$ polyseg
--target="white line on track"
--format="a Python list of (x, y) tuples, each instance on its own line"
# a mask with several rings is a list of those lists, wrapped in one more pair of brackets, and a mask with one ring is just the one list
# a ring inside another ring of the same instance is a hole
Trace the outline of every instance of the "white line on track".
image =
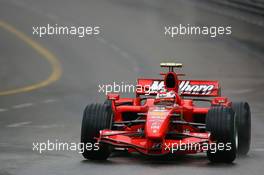
[(262, 152), (264, 152), (264, 148), (257, 148), (253, 149), (253, 151)]
[(100, 37), (95, 38), (100, 42), (104, 44), (107, 44), (107, 42), (104, 38)]
[(110, 47), (117, 52), (120, 52), (121, 50), (119, 47), (114, 44), (110, 44)]
[(49, 13), (47, 15), (48, 19), (49, 18), (56, 21), (57, 19), (58, 21), (59, 17), (53, 14)]
[(8, 109), (0, 108), (0, 112), (4, 112), (8, 111)]
[(31, 123), (33, 122), (30, 121), (25, 121), (27, 122), (23, 122), (15, 123), (7, 125), (7, 127), (18, 127), (30, 124)]
[(42, 101), (44, 103), (52, 103), (58, 101), (55, 99), (47, 99)]
[(25, 104), (20, 104), (12, 106), (13, 109), (18, 109), (23, 108), (30, 107), (34, 105), (33, 103), (23, 103)]
[(129, 54), (123, 51), (121, 51), (120, 54), (124, 57), (128, 58), (129, 56)]
[(50, 98), (51, 99), (46, 99), (38, 102), (32, 103), (28, 103), (30, 102), (21, 104), (14, 105), (8, 108), (0, 108), (0, 112), (4, 112), (9, 111), (13, 109), (20, 109), (34, 106), (38, 106), (37, 105), (42, 103), (47, 104), (53, 103), (58, 101), (60, 100), (56, 99)]

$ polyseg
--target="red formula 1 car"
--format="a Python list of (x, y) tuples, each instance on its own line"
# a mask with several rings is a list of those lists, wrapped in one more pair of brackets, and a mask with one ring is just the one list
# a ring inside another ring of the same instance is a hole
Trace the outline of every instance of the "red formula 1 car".
[[(107, 159), (111, 152), (115, 148), (122, 148), (132, 152), (138, 152), (150, 156), (160, 156), (170, 154), (190, 154), (203, 152), (207, 152), (207, 156), (211, 162), (225, 162), (230, 163), (235, 159), (237, 154), (245, 154), (249, 151), (250, 145), (251, 116), (248, 102), (232, 102), (226, 97), (220, 96), (220, 87), (218, 81), (190, 80), (179, 80), (178, 77), (184, 75), (175, 73), (173, 68), (179, 68), (183, 65), (179, 63), (161, 63), (161, 67), (166, 67), (170, 69), (167, 73), (161, 73), (163, 79), (138, 79), (138, 83), (135, 98), (120, 98), (118, 94), (108, 94), (107, 99), (104, 104), (90, 104), (84, 110), (81, 133), (81, 142), (86, 145), (83, 154), (84, 158), (101, 160)], [(86, 144), (91, 144), (98, 149), (94, 149)], [(209, 104), (201, 106), (201, 102)]]

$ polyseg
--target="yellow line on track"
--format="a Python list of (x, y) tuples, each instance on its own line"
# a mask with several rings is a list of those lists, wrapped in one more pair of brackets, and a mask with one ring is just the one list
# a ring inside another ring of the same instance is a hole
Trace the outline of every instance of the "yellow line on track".
[(44, 80), (35, 84), (29, 85), (22, 87), (19, 88), (2, 91), (0, 91), (0, 96), (10, 95), (14, 94), (27, 92), (42, 88), (56, 81), (60, 78), (62, 73), (62, 69), (59, 61), (57, 57), (51, 53), (48, 49), (45, 48), (35, 41), (11, 25), (1, 20), (0, 21), (0, 27), (11, 33), (24, 42), (42, 56), (48, 61), (52, 68), (52, 71), (47, 79)]

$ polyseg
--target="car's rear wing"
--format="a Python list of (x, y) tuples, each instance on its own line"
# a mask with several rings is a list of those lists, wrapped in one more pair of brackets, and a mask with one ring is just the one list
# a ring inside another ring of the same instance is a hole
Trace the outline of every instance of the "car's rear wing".
[[(197, 96), (214, 97), (219, 96), (221, 95), (220, 86), (218, 81), (197, 80), (179, 80), (179, 93), (183, 96)], [(164, 91), (164, 81), (160, 79), (138, 79), (137, 87), (136, 90), (136, 94), (139, 95), (156, 95), (158, 91)]]

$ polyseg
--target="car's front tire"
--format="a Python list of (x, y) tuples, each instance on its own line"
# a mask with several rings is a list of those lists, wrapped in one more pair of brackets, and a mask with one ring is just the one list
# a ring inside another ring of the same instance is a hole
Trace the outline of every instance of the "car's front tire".
[(211, 133), (210, 138), (216, 145), (217, 147), (221, 144), (226, 146), (225, 147), (224, 149), (216, 149), (214, 150), (210, 149), (207, 151), (207, 155), (208, 159), (212, 162), (221, 162), (230, 163), (234, 161), (236, 157), (237, 149), (237, 132), (235, 122), (235, 118), (233, 110), (231, 108), (220, 106), (215, 106), (217, 107), (212, 107), (208, 112), (208, 113), (206, 117), (206, 130), (210, 132)]
[[(81, 132), (81, 143), (84, 144), (82, 156), (87, 159), (98, 160), (104, 160), (108, 158), (111, 152), (110, 146), (105, 144), (99, 143), (98, 144), (95, 138), (99, 136), (99, 131), (105, 129), (111, 129), (112, 122), (112, 118), (113, 116), (111, 108), (104, 104), (89, 104), (85, 109), (83, 115), (82, 125)], [(95, 149), (86, 149), (86, 144), (92, 144)], [(97, 146), (94, 145), (97, 144)]]

